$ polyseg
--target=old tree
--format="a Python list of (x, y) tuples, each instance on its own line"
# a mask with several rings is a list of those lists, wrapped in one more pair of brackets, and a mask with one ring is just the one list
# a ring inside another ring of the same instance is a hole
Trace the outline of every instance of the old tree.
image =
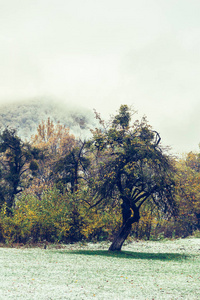
[(164, 214), (171, 215), (176, 211), (172, 194), (174, 188), (173, 171), (173, 165), (170, 156), (165, 153), (160, 144), (161, 139), (159, 134), (149, 126), (145, 118), (140, 121), (135, 121), (131, 126), (131, 118), (133, 114), (127, 105), (122, 105), (119, 110), (118, 114), (112, 118), (109, 124), (105, 125), (98, 114), (96, 115), (100, 122), (101, 128), (93, 131), (93, 139), (92, 141), (93, 153), (95, 153), (96, 165), (94, 169), (93, 179), (95, 195), (99, 198), (93, 206), (103, 204), (112, 206), (113, 201), (119, 199), (121, 206), (123, 220), (121, 228), (115, 237), (109, 249), (112, 251), (116, 250), (120, 251), (123, 244), (126, 239), (131, 232), (132, 224), (139, 221), (140, 217), (140, 210), (141, 206), (148, 202), (153, 202)]

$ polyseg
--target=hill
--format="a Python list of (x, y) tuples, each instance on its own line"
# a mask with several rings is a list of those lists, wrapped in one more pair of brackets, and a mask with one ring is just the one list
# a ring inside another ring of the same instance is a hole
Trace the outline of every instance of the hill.
[(44, 98), (42, 99), (36, 99), (26, 100), (0, 105), (0, 128), (10, 127), (16, 129), (19, 136), (23, 138), (29, 138), (36, 130), (40, 121), (48, 119), (49, 116), (53, 121), (57, 123), (58, 121), (65, 126), (70, 128), (71, 132), (77, 136), (85, 137), (90, 133), (89, 129), (94, 127), (96, 122), (92, 111), (85, 108), (78, 108), (70, 104), (62, 103), (62, 102)]

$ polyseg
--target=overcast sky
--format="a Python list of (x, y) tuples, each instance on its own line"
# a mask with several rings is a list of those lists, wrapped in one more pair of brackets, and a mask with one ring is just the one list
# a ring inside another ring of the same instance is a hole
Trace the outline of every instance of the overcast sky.
[(200, 137), (200, 0), (67, 0), (0, 0), (0, 103), (36, 97), (53, 97), (62, 101), (97, 109), (104, 117), (114, 113), (122, 103), (132, 105), (142, 115), (146, 115), (149, 122), (161, 135), (163, 144), (172, 146), (174, 153), (178, 153), (199, 150)]

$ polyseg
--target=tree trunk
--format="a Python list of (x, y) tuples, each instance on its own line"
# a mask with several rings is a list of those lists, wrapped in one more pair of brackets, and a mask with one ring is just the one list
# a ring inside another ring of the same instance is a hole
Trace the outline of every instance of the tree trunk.
[(132, 224), (139, 221), (140, 217), (139, 215), (139, 211), (138, 209), (134, 212), (134, 216), (129, 218), (122, 226), (120, 230), (114, 239), (110, 247), (109, 246), (109, 251), (121, 251), (122, 246), (125, 241), (130, 233), (131, 232)]
[(121, 251), (122, 246), (124, 242), (127, 238), (130, 233), (132, 227), (132, 223), (127, 221), (122, 227), (119, 232), (114, 239), (110, 247), (109, 246), (109, 251)]

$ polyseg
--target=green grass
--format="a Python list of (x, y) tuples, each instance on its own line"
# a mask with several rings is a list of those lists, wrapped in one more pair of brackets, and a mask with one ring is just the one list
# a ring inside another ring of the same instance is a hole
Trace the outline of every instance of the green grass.
[(56, 247), (50, 246), (45, 250), (41, 248), (0, 248), (0, 299), (23, 299), (27, 300), (32, 299), (107, 299), (150, 299), (200, 299), (200, 239), (186, 239), (166, 242), (134, 242), (125, 246), (122, 252), (110, 252), (106, 250), (109, 245), (104, 243), (83, 245), (80, 244), (68, 245), (60, 249)]

